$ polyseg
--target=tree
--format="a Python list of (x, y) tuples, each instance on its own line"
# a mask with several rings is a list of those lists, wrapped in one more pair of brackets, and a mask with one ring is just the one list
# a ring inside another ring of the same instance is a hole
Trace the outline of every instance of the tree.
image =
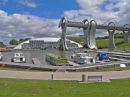
[(9, 44), (12, 45), (18, 45), (19, 42), (15, 39), (11, 39), (13, 40), (10, 40)]
[(19, 43), (21, 43), (30, 39), (31, 38), (21, 38), (20, 40), (19, 38)]
[(2, 42), (0, 42), (0, 47), (4, 48), (5, 46), (6, 45)]

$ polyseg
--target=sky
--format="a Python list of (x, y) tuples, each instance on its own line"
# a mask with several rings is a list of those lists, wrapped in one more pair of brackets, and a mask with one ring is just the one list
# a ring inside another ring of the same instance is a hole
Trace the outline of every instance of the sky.
[[(88, 19), (89, 21), (93, 19), (99, 24), (107, 25), (109, 22), (113, 21), (118, 26), (122, 26), (125, 24), (130, 24), (130, 0), (0, 0), (0, 41), (7, 43), (9, 40), (15, 38), (15, 39), (24, 38), (46, 37), (48, 36), (51, 37), (60, 37), (61, 33), (61, 29), (59, 27), (58, 29), (58, 24), (61, 18), (61, 17), (65, 17), (69, 20), (76, 21), (81, 21), (84, 19)], [(83, 34), (83, 33), (82, 29), (72, 28), (67, 28), (67, 35), (78, 35)], [(107, 31), (103, 30), (99, 30), (96, 32), (96, 36), (100, 36), (108, 35)]]

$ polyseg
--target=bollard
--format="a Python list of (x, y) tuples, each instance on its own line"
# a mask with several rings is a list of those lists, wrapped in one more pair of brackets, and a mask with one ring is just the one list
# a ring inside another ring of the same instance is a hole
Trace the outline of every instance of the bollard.
[(51, 74), (51, 80), (55, 79), (54, 78), (53, 74)]
[(85, 82), (86, 80), (86, 75), (84, 74), (82, 74), (82, 82)]

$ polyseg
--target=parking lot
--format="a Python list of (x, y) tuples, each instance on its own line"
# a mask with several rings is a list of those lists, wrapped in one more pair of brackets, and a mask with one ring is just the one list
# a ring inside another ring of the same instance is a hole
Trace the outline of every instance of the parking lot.
[(68, 59), (69, 60), (71, 60), (71, 57), (69, 57), (73, 54), (72, 53), (71, 51), (67, 52), (63, 53), (65, 52), (61, 52), (57, 50), (14, 50), (10, 52), (2, 52), (3, 57), (2, 60), (4, 62), (11, 62), (11, 60), (14, 56), (15, 53), (23, 53), (26, 59), (26, 63), (30, 64), (34, 64), (32, 62), (32, 58), (37, 58), (40, 62), (42, 65), (51, 65), (49, 64), (45, 61), (45, 58), (48, 53), (52, 53), (57, 55), (62, 56)]
[[(126, 64), (130, 63), (130, 61), (129, 60), (119, 61), (112, 61), (105, 63), (88, 64), (82, 64), (82, 65), (72, 62), (71, 55), (78, 52), (83, 52), (83, 50), (81, 51), (82, 50), (69, 51), (61, 52), (63, 51), (54, 50), (48, 49), (50, 50), (14, 50), (10, 52), (2, 52), (3, 56), (1, 63), (7, 64), (11, 66), (25, 66), (29, 67), (47, 69), (69, 69), (73, 70), (78, 69), (96, 68), (97, 67), (110, 66), (114, 65), (117, 66), (117, 65), (119, 66), (121, 64)], [(62, 56), (66, 58), (73, 64), (76, 64), (72, 66), (57, 66), (51, 65), (46, 62), (45, 58), (48, 53), (51, 53)], [(11, 61), (12, 57), (13, 59), (14, 53), (23, 53), (26, 59), (26, 63), (12, 63)], [(42, 64), (33, 64), (32, 59), (36, 59)], [(95, 52), (92, 52), (90, 54), (93, 56), (98, 53)]]

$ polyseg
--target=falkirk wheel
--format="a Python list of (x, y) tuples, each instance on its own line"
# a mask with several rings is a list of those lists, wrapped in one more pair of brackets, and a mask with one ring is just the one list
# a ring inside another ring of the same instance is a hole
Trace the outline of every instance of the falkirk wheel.
[(62, 18), (61, 19), (59, 23), (59, 27), (61, 27), (62, 33), (60, 41), (60, 45), (59, 49), (64, 51), (67, 50), (68, 50), (67, 44), (66, 41), (66, 35), (67, 27), (71, 27), (82, 28), (84, 33), (84, 48), (93, 49), (97, 49), (95, 36), (96, 32), (96, 29), (100, 29), (107, 30), (109, 35), (109, 43), (108, 45), (109, 49), (113, 49), (116, 48), (114, 38), (114, 34), (116, 30), (118, 31), (122, 31), (123, 33), (124, 38), (124, 42), (127, 43), (130, 41), (130, 27), (129, 29), (130, 25), (129, 24), (125, 24), (125, 25), (120, 27), (116, 26), (114, 22), (109, 22), (108, 25), (98, 25), (95, 20), (91, 20), (90, 22), (86, 19), (80, 22), (77, 22), (69, 21), (64, 17)]

